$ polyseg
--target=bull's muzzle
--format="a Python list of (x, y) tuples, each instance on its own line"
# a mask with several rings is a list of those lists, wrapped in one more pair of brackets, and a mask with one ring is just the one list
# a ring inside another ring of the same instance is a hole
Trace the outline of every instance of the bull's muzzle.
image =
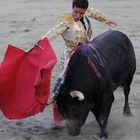
[(81, 130), (79, 126), (75, 126), (71, 127), (70, 126), (66, 126), (68, 131), (69, 135), (74, 136), (75, 136), (79, 135)]
[(67, 122), (66, 120), (66, 127), (68, 131), (69, 135), (74, 136), (76, 136), (80, 134), (81, 129), (81, 125), (79, 121), (72, 120), (68, 120)]

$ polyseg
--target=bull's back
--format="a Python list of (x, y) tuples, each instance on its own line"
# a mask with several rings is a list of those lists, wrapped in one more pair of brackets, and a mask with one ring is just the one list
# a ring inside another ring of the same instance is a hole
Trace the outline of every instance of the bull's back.
[(112, 79), (114, 81), (119, 82), (125, 80), (125, 79), (129, 73), (135, 74), (134, 73), (136, 66), (136, 64), (135, 55), (132, 43), (131, 42), (127, 36), (123, 33), (119, 31), (110, 30), (100, 35), (94, 39), (93, 39), (92, 43), (96, 44), (98, 50), (101, 54), (107, 63), (109, 69), (111, 73)]

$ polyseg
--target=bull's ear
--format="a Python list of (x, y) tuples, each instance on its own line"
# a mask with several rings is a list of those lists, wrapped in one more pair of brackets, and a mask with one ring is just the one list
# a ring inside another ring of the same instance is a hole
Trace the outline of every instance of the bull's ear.
[(78, 97), (79, 102), (80, 101), (84, 100), (84, 94), (82, 92), (78, 91), (74, 90), (76, 91), (71, 91), (70, 94), (72, 97), (73, 98)]

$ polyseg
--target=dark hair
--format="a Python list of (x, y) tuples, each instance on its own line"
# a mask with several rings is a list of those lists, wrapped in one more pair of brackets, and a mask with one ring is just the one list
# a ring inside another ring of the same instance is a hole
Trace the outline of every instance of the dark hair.
[(89, 4), (88, 0), (73, 0), (72, 7), (73, 9), (74, 7), (87, 9), (89, 5)]

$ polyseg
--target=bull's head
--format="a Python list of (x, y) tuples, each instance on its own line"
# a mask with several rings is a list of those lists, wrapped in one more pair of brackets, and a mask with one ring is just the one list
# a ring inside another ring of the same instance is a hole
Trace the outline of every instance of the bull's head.
[(84, 123), (90, 110), (90, 108), (82, 92), (78, 91), (72, 91), (68, 93), (59, 94), (56, 99), (57, 101), (57, 103), (58, 109), (60, 113), (65, 120), (66, 122), (66, 126), (69, 134), (73, 136), (75, 136), (79, 134), (80, 132), (81, 127)]

